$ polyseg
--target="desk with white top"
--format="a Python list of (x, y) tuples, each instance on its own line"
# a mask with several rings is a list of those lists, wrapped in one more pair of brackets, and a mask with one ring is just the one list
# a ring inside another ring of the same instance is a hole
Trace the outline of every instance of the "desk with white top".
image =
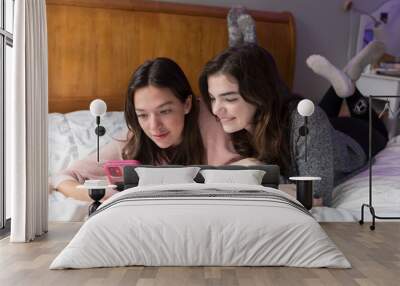
[[(367, 72), (362, 74), (360, 78), (356, 83), (357, 87), (363, 95), (367, 96), (372, 95), (387, 96), (400, 95), (400, 77), (396, 77), (381, 75), (369, 72)], [(390, 104), (390, 109), (395, 112), (389, 112), (388, 120), (387, 124), (389, 135), (389, 139), (396, 135), (398, 129), (399, 123), (399, 115), (398, 111), (400, 107), (400, 97), (395, 98), (391, 98), (379, 98), (379, 100), (388, 100)]]

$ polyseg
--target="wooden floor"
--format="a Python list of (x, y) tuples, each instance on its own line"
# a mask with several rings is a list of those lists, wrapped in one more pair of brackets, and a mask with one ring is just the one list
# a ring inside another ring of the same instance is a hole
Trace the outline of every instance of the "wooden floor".
[(59, 253), (80, 227), (81, 223), (63, 223), (51, 224), (49, 233), (42, 238), (28, 244), (10, 244), (7, 238), (0, 241), (0, 286), (35, 285), (138, 285), (142, 286), (163, 285), (171, 286), (186, 285), (225, 285), (229, 286), (240, 285), (258, 286), (267, 285), (400, 285), (400, 222), (378, 222), (376, 230), (370, 232), (368, 224), (361, 226), (355, 223), (326, 223), (322, 225), (332, 239), (344, 253), (354, 267), (348, 270), (334, 269), (312, 269), (281, 267), (137, 267), (107, 268), (83, 270), (48, 270), (49, 265), (54, 258)]

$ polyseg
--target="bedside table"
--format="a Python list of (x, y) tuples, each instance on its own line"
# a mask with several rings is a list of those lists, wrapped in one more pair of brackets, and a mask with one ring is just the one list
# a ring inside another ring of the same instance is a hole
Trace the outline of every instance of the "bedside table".
[[(356, 83), (357, 88), (361, 91), (362, 94), (366, 96), (373, 95), (385, 96), (386, 95), (400, 95), (400, 77), (395, 77), (375, 74), (373, 73), (367, 72), (362, 74), (360, 78)], [(399, 119), (389, 112), (389, 116), (387, 124), (389, 138), (395, 137), (398, 127), (398, 123)], [(397, 111), (400, 107), (400, 98), (388, 98), (390, 106), (393, 111)], [(385, 98), (381, 98), (378, 100), (386, 100)]]
[(289, 180), (292, 181), (296, 183), (296, 199), (308, 210), (312, 209), (313, 203), (313, 182), (316, 181), (320, 181), (322, 177), (306, 176), (292, 176), (294, 177), (289, 177)]

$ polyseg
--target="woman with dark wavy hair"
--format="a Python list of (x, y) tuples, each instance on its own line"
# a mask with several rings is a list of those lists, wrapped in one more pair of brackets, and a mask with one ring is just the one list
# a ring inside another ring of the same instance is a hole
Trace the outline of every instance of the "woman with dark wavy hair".
[[(355, 114), (351, 117), (338, 120), (337, 115), (343, 97), (347, 97), (347, 103), (363, 99), (359, 92), (344, 80), (348, 77), (332, 66), (320, 68), (320, 61), (313, 63), (314, 70), (323, 75), (333, 84), (321, 102), (321, 107), (316, 107), (315, 112), (308, 119), (308, 161), (304, 161), (305, 147), (304, 136), (300, 136), (299, 131), (305, 120), (298, 113), (296, 107), (301, 98), (290, 94), (280, 78), (274, 59), (265, 49), (255, 44), (248, 43), (226, 49), (206, 64), (199, 78), (200, 91), (205, 102), (209, 109), (219, 120), (225, 132), (230, 134), (236, 151), (244, 157), (252, 157), (261, 162), (280, 165), (283, 176), (318, 176), (323, 179), (316, 183), (314, 189), (315, 204), (331, 205), (333, 187), (347, 176), (365, 165), (368, 142), (368, 117), (364, 114)], [(373, 120), (374, 128), (374, 145), (380, 147), (375, 150), (375, 154), (385, 146), (387, 141), (387, 133), (383, 124), (374, 114)], [(361, 54), (357, 57), (365, 59), (365, 55)], [(323, 68), (324, 74), (319, 70)]]
[(167, 163), (172, 164), (200, 164), (204, 162), (204, 149), (198, 124), (199, 108), (198, 102), (182, 69), (173, 61), (167, 58), (158, 58), (154, 60), (145, 62), (134, 73), (130, 81), (126, 98), (124, 115), (128, 128), (132, 135), (123, 150), (122, 158), (127, 159), (134, 158), (144, 164), (158, 165)]
[[(128, 129), (127, 140), (115, 140), (101, 149), (101, 161), (136, 159), (142, 164), (161, 165), (171, 164), (176, 165), (185, 165), (200, 164), (221, 165), (228, 164), (242, 159), (234, 150), (227, 136), (201, 101), (196, 98), (182, 69), (173, 60), (166, 58), (158, 58), (144, 62), (134, 73), (129, 82), (125, 102), (125, 110), (124, 114)], [(96, 161), (96, 154), (91, 154), (87, 158), (75, 162), (67, 169), (52, 177), (52, 186), (65, 195), (80, 200), (90, 200), (86, 190), (77, 190), (76, 186), (83, 183), (87, 179), (104, 179), (105, 174), (102, 167)], [(114, 192), (108, 192), (106, 198), (110, 195)]]
[[(224, 51), (205, 65), (199, 80), (200, 90), (204, 101), (208, 107), (219, 120), (225, 132), (230, 133), (234, 146), (238, 153), (246, 157), (253, 157), (262, 162), (280, 165), (284, 174), (288, 172), (291, 160), (289, 149), (289, 126), (290, 112), (286, 111), (291, 100), (296, 98), (291, 96), (281, 96), (288, 93), (280, 78), (273, 58), (265, 49), (252, 44), (246, 44), (241, 46), (232, 47)], [(227, 108), (218, 108), (222, 99), (230, 113), (226, 112)]]

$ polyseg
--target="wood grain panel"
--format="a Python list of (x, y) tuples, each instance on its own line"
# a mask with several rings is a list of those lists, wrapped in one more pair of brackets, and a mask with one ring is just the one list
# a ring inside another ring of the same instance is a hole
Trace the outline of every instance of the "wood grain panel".
[[(194, 90), (198, 94), (197, 82), (199, 73), (206, 62), (227, 46), (226, 14), (229, 9), (201, 6), (124, 0), (112, 1), (88, 0), (83, 1), (61, 0), (47, 0), (48, 41), (49, 53), (49, 112), (59, 112), (63, 113), (87, 108), (92, 99), (101, 98), (106, 101), (110, 110), (122, 110), (127, 84), (131, 74), (138, 66), (146, 60), (161, 56), (172, 58), (183, 68)], [(295, 38), (293, 18), (289, 13), (278, 13), (251, 11), (257, 21), (257, 32), (260, 44), (268, 49), (275, 56), (282, 76), (290, 87), (293, 81)]]

